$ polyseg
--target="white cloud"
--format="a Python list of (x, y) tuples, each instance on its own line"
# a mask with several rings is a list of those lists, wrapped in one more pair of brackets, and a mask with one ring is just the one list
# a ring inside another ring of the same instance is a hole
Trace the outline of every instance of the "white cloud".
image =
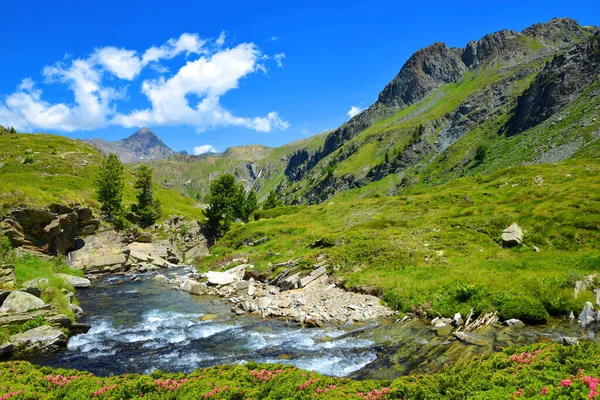
[(198, 155), (208, 153), (218, 153), (218, 152), (214, 146), (209, 144), (204, 144), (206, 145), (195, 146), (192, 151), (194, 155)]
[(272, 42), (277, 41), (279, 38), (277, 36), (273, 36), (268, 39), (268, 40)]
[(352, 106), (350, 110), (347, 112), (347, 116), (348, 115), (350, 119), (364, 110), (356, 106)]
[(283, 67), (283, 64), (282, 60), (286, 57), (285, 53), (280, 53), (273, 56), (273, 57), (275, 61), (278, 66), (279, 67)]
[(222, 31), (218, 38), (217, 38), (215, 42), (217, 46), (221, 47), (225, 44), (225, 40), (226, 36), (225, 31)]
[[(220, 98), (226, 93), (239, 87), (240, 80), (257, 71), (266, 72), (262, 52), (254, 43), (243, 43), (231, 48), (205, 48), (206, 40), (201, 39), (195, 34), (184, 33), (178, 38), (169, 40), (161, 46), (153, 46), (143, 52), (109, 46), (95, 49), (88, 59), (68, 59), (46, 67), (42, 70), (48, 84), (58, 83), (67, 85), (74, 95), (73, 104), (61, 103), (52, 104), (42, 99), (42, 90), (38, 89), (31, 78), (25, 78), (14, 93), (7, 96), (3, 104), (0, 100), (0, 124), (14, 126), (19, 130), (49, 129), (67, 131), (96, 129), (112, 125), (135, 127), (150, 125), (192, 125), (199, 131), (222, 126), (241, 126), (261, 132), (287, 129), (290, 125), (273, 110), (265, 116), (247, 117), (238, 117), (221, 105)], [(148, 79), (141, 82), (141, 91), (149, 100), (149, 107), (124, 113), (117, 109), (116, 100), (124, 99), (126, 87), (115, 86), (114, 80), (109, 80), (110, 87), (104, 78), (108, 74), (127, 81), (134, 81), (147, 66), (163, 75), (156, 79)], [(169, 76), (163, 76), (170, 71), (159, 64), (160, 60), (172, 59), (181, 54), (197, 56), (188, 59), (183, 66)], [(218, 39), (209, 41), (220, 46), (224, 45), (226, 33), (222, 32)], [(285, 54), (281, 53), (272, 58), (280, 66)]]

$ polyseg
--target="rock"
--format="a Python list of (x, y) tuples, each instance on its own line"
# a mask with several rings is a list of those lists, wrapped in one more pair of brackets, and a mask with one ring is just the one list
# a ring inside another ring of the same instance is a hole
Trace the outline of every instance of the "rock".
[(69, 328), (72, 324), (72, 320), (67, 316), (63, 314), (57, 314), (53, 315), (47, 316), (45, 318), (48, 323), (52, 324), (57, 325), (63, 328)]
[(6, 359), (10, 357), (14, 349), (14, 344), (13, 344), (9, 342), (3, 342), (5, 343), (0, 343), (0, 360), (2, 360)]
[(206, 314), (202, 315), (201, 320), (204, 321), (210, 321), (214, 320), (218, 318), (218, 315), (208, 313), (210, 314)]
[(127, 258), (125, 254), (113, 254), (115, 255), (110, 255), (90, 257), (87, 262), (86, 269), (90, 269), (100, 267), (112, 266), (125, 264), (127, 262)]
[(521, 228), (515, 223), (504, 230), (502, 234), (502, 239), (504, 247), (513, 247), (521, 244), (523, 240), (523, 233)]
[(231, 284), (235, 281), (236, 275), (226, 272), (220, 272), (210, 271), (205, 274), (209, 284), (215, 286), (221, 286)]
[(35, 296), (21, 291), (12, 291), (9, 295), (4, 302), (0, 308), (0, 313), (4, 313), (8, 312), (19, 313), (26, 312), (30, 310), (35, 310), (40, 308), (46, 306), (46, 303), (42, 300)]
[(259, 309), (265, 309), (271, 305), (273, 300), (271, 297), (260, 297), (256, 302), (257, 305)]
[(91, 329), (91, 325), (83, 323), (79, 323), (73, 322), (69, 328), (69, 331), (73, 334), (83, 334), (87, 333)]
[(139, 232), (139, 233), (135, 239), (136, 242), (143, 243), (151, 243), (152, 241), (152, 234), (149, 232), (141, 231), (143, 232)]
[(12, 291), (10, 290), (6, 291), (0, 291), (0, 304), (1, 306), (4, 301)]
[(75, 315), (76, 318), (78, 319), (82, 317), (83, 317), (84, 313), (83, 309), (77, 305), (73, 304), (69, 304), (68, 307), (68, 309), (72, 311)]
[(596, 313), (594, 310), (593, 304), (590, 302), (586, 302), (582, 311), (579, 316), (578, 320), (579, 322), (579, 326), (585, 329), (586, 328), (592, 323), (596, 320)]
[(566, 346), (569, 346), (578, 345), (579, 343), (578, 339), (574, 337), (562, 337), (561, 339), (561, 343)]
[(300, 273), (297, 273), (289, 277), (284, 278), (280, 283), (279, 286), (282, 290), (289, 290), (298, 288), (300, 284)]
[(11, 336), (11, 341), (19, 350), (28, 351), (50, 351), (66, 347), (67, 343), (67, 336), (59, 329), (45, 325), (27, 331), (23, 333)]
[(207, 287), (206, 283), (202, 282), (202, 283), (195, 281), (198, 284), (191, 285), (191, 293), (197, 295), (203, 295), (207, 293)]
[(239, 308), (235, 310), (235, 314), (237, 315), (241, 315), (245, 314), (245, 311), (241, 309), (239, 309)]
[(248, 296), (254, 296), (256, 292), (256, 286), (252, 284), (251, 283), (248, 287), (248, 292), (247, 290)]
[(509, 319), (504, 321), (503, 323), (508, 326), (514, 327), (523, 326), (525, 325), (521, 320), (512, 318), (514, 319)]
[(245, 280), (244, 280), (237, 282), (235, 286), (238, 291), (247, 291), (250, 285), (250, 282)]
[(158, 275), (154, 276), (154, 279), (159, 280), (165, 280), (167, 279), (165, 275), (161, 274), (156, 274)]
[(88, 288), (92, 285), (91, 284), (90, 280), (85, 278), (66, 274), (55, 274), (58, 276), (64, 279), (64, 280), (75, 288)]
[(44, 317), (48, 314), (48, 310), (38, 310), (36, 311), (20, 313), (4, 313), (0, 314), (0, 327), (5, 327), (17, 325), (21, 325), (27, 322), (35, 319), (39, 317)]
[(304, 287), (316, 279), (327, 273), (327, 269), (323, 266), (312, 271), (309, 275), (304, 277), (300, 279), (300, 283), (299, 285), (300, 287)]
[(594, 292), (595, 300), (596, 305), (600, 306), (600, 289), (594, 289), (593, 294)]
[(484, 346), (486, 344), (485, 340), (484, 340), (478, 336), (479, 335), (469, 333), (461, 332), (453, 332), (452, 335), (456, 337), (458, 339), (463, 342), (480, 346)]
[(9, 288), (13, 288), (16, 284), (16, 279), (14, 271), (14, 266), (9, 264), (5, 264), (0, 266), (0, 287)]
[(463, 319), (460, 313), (456, 313), (453, 318), (453, 326), (458, 327), (462, 326), (464, 323)]

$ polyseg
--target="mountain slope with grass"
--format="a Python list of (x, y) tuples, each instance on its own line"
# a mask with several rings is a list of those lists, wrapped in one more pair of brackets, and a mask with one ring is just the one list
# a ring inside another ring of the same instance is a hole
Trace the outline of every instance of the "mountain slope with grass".
[[(550, 316), (561, 316), (580, 312), (585, 301), (594, 301), (593, 291), (597, 283), (574, 298), (575, 282), (600, 271), (600, 165), (586, 160), (569, 160), (554, 164), (539, 164), (501, 169), (491, 173), (459, 178), (435, 187), (413, 186), (399, 196), (348, 201), (337, 201), (311, 206), (289, 206), (255, 213), (256, 221), (237, 225), (212, 247), (211, 255), (199, 264), (202, 270), (217, 269), (234, 259), (247, 259), (254, 265), (257, 276), (274, 277), (286, 268), (285, 261), (299, 259), (298, 272), (311, 270), (313, 265), (325, 262), (340, 284), (350, 289), (379, 295), (390, 305), (403, 312), (430, 316), (453, 316), (457, 311), (466, 316), (472, 307), (476, 315), (497, 310), (503, 318), (518, 318), (531, 323), (543, 322)], [(503, 230), (515, 222), (524, 230), (523, 246), (504, 248), (501, 238)]]
[[(104, 155), (90, 144), (61, 136), (45, 134), (11, 134), (0, 136), (0, 213), (5, 213), (13, 207), (23, 205), (45, 209), (50, 203), (73, 204), (83, 204), (99, 210), (93, 182), (93, 178), (97, 173)], [(196, 201), (170, 190), (157, 186), (156, 194), (162, 205), (165, 215), (182, 215), (195, 219), (202, 219), (202, 212), (196, 205)], [(136, 200), (133, 186), (135, 179), (135, 166), (126, 166), (124, 201), (125, 205), (133, 204)]]

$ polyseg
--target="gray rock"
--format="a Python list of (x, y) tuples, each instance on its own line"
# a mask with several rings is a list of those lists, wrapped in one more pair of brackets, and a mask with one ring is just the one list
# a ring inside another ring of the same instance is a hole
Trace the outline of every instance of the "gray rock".
[(583, 309), (578, 318), (579, 324), (579, 326), (585, 329), (586, 328), (592, 323), (596, 320), (596, 313), (594, 310), (593, 304), (590, 302), (586, 302)]
[(235, 280), (236, 276), (233, 274), (226, 272), (220, 272), (210, 271), (206, 273), (206, 277), (210, 285), (216, 286), (220, 286), (232, 284)]
[(486, 342), (482, 338), (475, 334), (462, 332), (454, 332), (451, 334), (461, 341), (471, 344), (475, 345), (482, 346), (486, 345)]
[(316, 269), (312, 271), (309, 275), (304, 277), (300, 279), (300, 283), (299, 285), (300, 287), (304, 287), (306, 286), (313, 281), (326, 274), (327, 273), (327, 269), (323, 266), (321, 267)]
[(600, 306), (600, 289), (594, 289), (593, 294), (594, 292), (595, 300), (596, 305)]
[(14, 266), (9, 264), (5, 264), (0, 266), (0, 287), (11, 288), (16, 285), (16, 279), (14, 271)]
[(0, 327), (6, 327), (16, 325), (21, 325), (27, 322), (35, 319), (39, 317), (45, 317), (49, 312), (45, 310), (38, 310), (36, 311), (20, 313), (4, 313), (0, 314)]
[(84, 312), (82, 308), (77, 305), (73, 304), (69, 304), (68, 307), (75, 315), (75, 316), (77, 319), (81, 318), (84, 314)]
[(252, 284), (251, 283), (248, 287), (247, 294), (248, 292), (248, 296), (254, 296), (256, 292), (256, 286)]
[(165, 280), (167, 279), (165, 275), (161, 274), (156, 274), (158, 275), (154, 276), (154, 279), (159, 280)]
[(526, 325), (521, 321), (522, 320), (512, 318), (514, 319), (509, 319), (503, 322), (505, 325), (513, 327), (522, 326)]
[(574, 337), (562, 337), (561, 339), (561, 343), (566, 346), (569, 346), (578, 345), (579, 343), (578, 339)]
[(91, 284), (90, 280), (85, 278), (66, 274), (55, 274), (58, 276), (62, 278), (75, 288), (88, 288), (92, 285)]
[(504, 230), (502, 234), (502, 239), (504, 247), (513, 247), (521, 244), (523, 240), (523, 233), (521, 228), (515, 223)]
[(72, 324), (73, 321), (67, 316), (63, 314), (56, 314), (54, 315), (50, 315), (45, 317), (46, 321), (50, 323), (51, 324), (57, 325), (63, 328), (69, 328)]
[(256, 302), (258, 308), (260, 309), (264, 309), (268, 307), (272, 304), (273, 299), (270, 297), (260, 297)]
[(464, 323), (463, 319), (460, 313), (456, 313), (453, 318), (453, 324), (455, 327), (459, 327), (463, 325)]
[(5, 313), (9, 312), (18, 313), (26, 312), (30, 310), (36, 310), (42, 307), (46, 306), (46, 303), (42, 300), (35, 296), (21, 291), (12, 291), (9, 295), (4, 302), (0, 308), (0, 313)]
[(59, 329), (45, 325), (27, 331), (23, 333), (11, 336), (11, 341), (20, 351), (48, 351), (66, 347), (67, 343), (67, 336)]

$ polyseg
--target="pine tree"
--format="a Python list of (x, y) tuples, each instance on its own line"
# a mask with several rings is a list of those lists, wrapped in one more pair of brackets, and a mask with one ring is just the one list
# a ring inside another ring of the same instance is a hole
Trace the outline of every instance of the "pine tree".
[(144, 164), (137, 169), (136, 176), (136, 181), (134, 186), (137, 191), (137, 204), (133, 205), (132, 210), (140, 219), (140, 224), (145, 227), (153, 224), (162, 214), (159, 200), (154, 198), (152, 178), (153, 176), (153, 172), (152, 168)]
[(238, 217), (239, 206), (235, 203), (239, 201), (240, 188), (236, 181), (234, 175), (227, 174), (220, 177), (213, 182), (210, 187), (210, 192), (207, 197), (208, 207), (204, 212), (206, 219), (206, 227), (214, 236), (219, 237), (229, 230), (232, 222)]
[(253, 212), (259, 209), (259, 206), (257, 197), (255, 191), (251, 188), (246, 198), (245, 206), (246, 222), (248, 221)]
[(107, 215), (108, 219), (112, 219), (122, 211), (122, 197), (124, 185), (124, 169), (123, 165), (115, 154), (110, 153), (108, 157), (103, 160), (99, 172), (94, 181), (99, 202), (102, 203), (101, 210)]
[(268, 196), (266, 201), (263, 204), (262, 208), (265, 210), (271, 209), (273, 208), (282, 206), (284, 204), (279, 199), (276, 194), (273, 190), (271, 190)]
[(9, 132), (11, 134), (15, 134), (17, 133), (14, 127), (11, 126)]

